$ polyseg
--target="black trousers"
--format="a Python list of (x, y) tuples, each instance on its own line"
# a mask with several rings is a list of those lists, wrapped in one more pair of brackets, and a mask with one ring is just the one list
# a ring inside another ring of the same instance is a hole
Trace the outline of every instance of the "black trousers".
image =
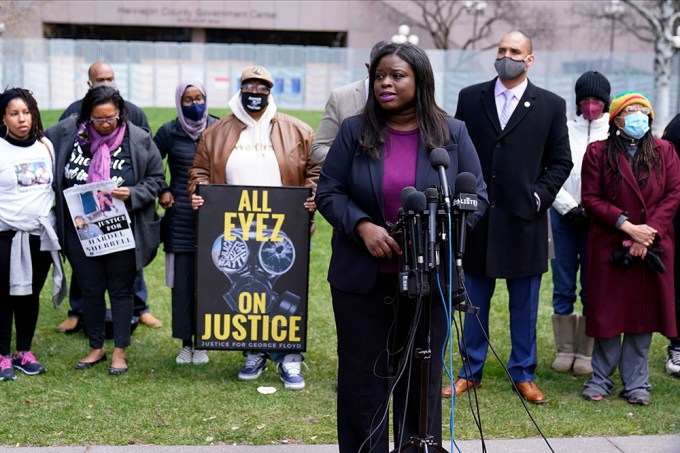
[[(353, 294), (331, 288), (338, 340), (338, 375), (337, 416), (339, 447), (341, 453), (373, 452), (382, 453), (389, 450), (388, 421), (389, 388), (393, 385), (393, 428), (395, 435), (394, 441), (396, 446), (402, 445), (419, 432), (421, 360), (404, 353), (410, 329), (415, 317), (416, 301), (403, 296), (395, 297), (398, 293), (396, 275), (380, 274), (372, 291), (367, 294)], [(441, 409), (442, 349), (445, 343), (447, 327), (443, 307), (438, 296), (431, 300), (427, 295), (422, 304), (430, 304), (432, 311), (429, 398), (427, 434), (434, 436), (435, 441), (441, 445), (442, 429)], [(413, 349), (425, 346), (425, 330), (418, 327)], [(400, 366), (405, 362), (403, 375), (399, 375)], [(408, 451), (418, 451), (413, 448)]]
[(16, 351), (30, 351), (39, 313), (39, 297), (52, 262), (50, 252), (40, 252), (40, 237), (31, 235), (29, 240), (32, 264), (32, 294), (24, 296), (9, 296), (10, 255), (13, 232), (1, 232), (0, 237), (0, 355), (10, 355), (12, 328), (13, 319), (16, 325)]
[(85, 255), (74, 229), (66, 227), (66, 254), (72, 268), (73, 274), (80, 287), (83, 301), (83, 318), (85, 323), (90, 347), (95, 350), (104, 346), (105, 330), (106, 304), (105, 295), (108, 291), (110, 301), (113, 324), (114, 346), (122, 348), (129, 346), (131, 333), (131, 322), (133, 311), (133, 286), (136, 274), (135, 249), (116, 252), (107, 255), (90, 257)]
[(190, 341), (194, 335), (195, 321), (194, 291), (195, 265), (195, 253), (174, 253), (174, 279), (172, 291), (172, 337), (180, 339)]

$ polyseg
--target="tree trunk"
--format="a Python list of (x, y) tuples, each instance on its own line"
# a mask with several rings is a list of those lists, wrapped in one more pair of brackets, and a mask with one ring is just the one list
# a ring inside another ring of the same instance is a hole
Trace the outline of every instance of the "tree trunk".
[(660, 136), (670, 119), (670, 84), (674, 51), (673, 43), (666, 40), (663, 36), (658, 36), (655, 45), (656, 50), (655, 63), (655, 99), (653, 131), (654, 135)]

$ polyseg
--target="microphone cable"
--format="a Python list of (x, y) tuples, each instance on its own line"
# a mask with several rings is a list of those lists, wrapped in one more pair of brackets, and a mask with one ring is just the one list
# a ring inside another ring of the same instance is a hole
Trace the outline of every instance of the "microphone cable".
[[(408, 410), (408, 395), (411, 389), (411, 370), (413, 361), (408, 359), (413, 355), (416, 334), (421, 316), (424, 296), (419, 294), (415, 300), (414, 316), (408, 331), (406, 344), (393, 349), (394, 338), (398, 329), (398, 304), (394, 305), (394, 314), (393, 323), (388, 336), (385, 351), (387, 355), (387, 368), (388, 374), (382, 377), (376, 370), (380, 356), (374, 364), (374, 376), (389, 380), (388, 388), (382, 403), (377, 408), (370, 426), (372, 427), (366, 438), (359, 447), (359, 451), (372, 442), (373, 436), (385, 429), (389, 429), (389, 412), (390, 404), (393, 400), (393, 393), (404, 373), (408, 370), (404, 403), (403, 418), (401, 424), (400, 436), (404, 435), (405, 418)], [(390, 371), (390, 363), (389, 358), (401, 353), (400, 358), (396, 365), (394, 375)], [(402, 297), (397, 289), (395, 296), (391, 298), (392, 303)], [(396, 448), (403, 444), (401, 436), (398, 444)], [(369, 453), (376, 447), (369, 447)]]
[[(529, 418), (548, 447), (552, 453), (555, 453), (550, 443), (534, 418), (524, 399), (519, 392), (506, 366), (495, 350), (491, 342), (487, 333), (484, 328), (477, 312), (474, 316), (484, 337), (487, 342), (489, 349), (497, 361), (501, 366), (511, 383), (513, 388)], [(466, 290), (463, 281), (461, 284), (464, 290), (465, 299), (469, 306), (475, 307), (472, 303)], [(466, 354), (468, 365), (469, 367), (469, 356), (467, 356), (467, 347), (463, 336), (463, 349), (460, 354)], [(483, 451), (486, 451), (483, 438), (482, 439)], [(475, 400), (477, 400), (476, 390), (473, 386), (473, 390), (475, 393)], [(460, 322), (462, 323), (462, 314), (459, 315)], [(471, 376), (471, 370), (468, 368), (468, 375)], [(479, 423), (480, 435), (482, 435), (481, 429), (481, 425)], [(468, 388), (468, 398), (469, 396), (469, 386)], [(478, 403), (477, 405), (477, 410), (479, 411)], [(467, 361), (463, 361), (464, 365)], [(455, 387), (454, 390), (454, 395), (455, 397)]]
[[(441, 282), (437, 273), (437, 284), (444, 308), (447, 324), (447, 341), (444, 345), (441, 353), (444, 369), (450, 384), (454, 392), (451, 399), (452, 402), (449, 417), (449, 431), (451, 439), (451, 446), (449, 450), (462, 452), (455, 442), (455, 407), (456, 399), (453, 374), (453, 352), (452, 331), (451, 326), (454, 325), (456, 334), (456, 345), (460, 344), (460, 330), (453, 313), (453, 307), (452, 288), (454, 263), (452, 241), (451, 214), (447, 211), (447, 225), (449, 241), (448, 242), (448, 255), (447, 275), (448, 281), (446, 298), (444, 295), (441, 286)], [(486, 451), (480, 419), (472, 408), (472, 402), (468, 391), (468, 399), (470, 403), (472, 416), (482, 439), (483, 451)], [(479, 406), (477, 397), (475, 392), (474, 396), (477, 409), (479, 413)], [(450, 344), (449, 345), (448, 361), (446, 357), (446, 343)], [(462, 278), (459, 284), (464, 288)]]

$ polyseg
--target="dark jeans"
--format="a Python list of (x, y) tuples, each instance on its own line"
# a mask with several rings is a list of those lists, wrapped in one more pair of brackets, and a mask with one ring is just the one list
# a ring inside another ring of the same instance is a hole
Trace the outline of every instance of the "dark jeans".
[[(133, 287), (134, 296), (133, 309), (134, 316), (138, 317), (145, 313), (149, 312), (150, 308), (147, 302), (148, 298), (148, 293), (142, 269), (137, 272), (134, 282)], [(72, 274), (71, 279), (69, 293), (69, 303), (71, 307), (68, 313), (68, 317), (73, 317), (80, 318), (82, 314), (82, 308), (83, 304), (81, 290), (76, 280)]]
[(73, 274), (81, 289), (83, 304), (83, 316), (91, 349), (103, 348), (105, 333), (106, 301), (105, 295), (107, 291), (110, 299), (113, 324), (114, 346), (124, 348), (130, 345), (131, 323), (133, 312), (133, 293), (132, 288), (136, 273), (135, 249), (125, 250), (101, 256), (89, 257), (84, 254), (82, 247), (74, 230), (67, 228), (66, 251), (67, 257), (73, 270)]
[(16, 324), (16, 351), (31, 351), (32, 340), (34, 335), (39, 313), (39, 297), (52, 262), (50, 252), (40, 252), (40, 238), (32, 235), (29, 240), (32, 264), (32, 294), (23, 296), (9, 296), (9, 287), (10, 257), (13, 234), (9, 232), (1, 232), (0, 237), (0, 355), (10, 355), (13, 317)]
[(566, 223), (561, 215), (555, 209), (550, 208), (550, 217), (554, 243), (555, 257), (551, 262), (554, 289), (552, 302), (554, 313), (561, 315), (568, 315), (574, 313), (574, 307), (577, 296), (577, 279), (580, 266), (580, 288), (579, 294), (582, 305), (582, 313), (585, 313), (585, 288), (587, 241), (588, 228), (575, 227)]

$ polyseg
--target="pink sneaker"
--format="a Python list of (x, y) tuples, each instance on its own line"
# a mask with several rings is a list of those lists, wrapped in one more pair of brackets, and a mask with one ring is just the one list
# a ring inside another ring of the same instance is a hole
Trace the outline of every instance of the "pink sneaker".
[(31, 351), (24, 352), (18, 352), (12, 356), (12, 363), (14, 367), (19, 370), (28, 375), (34, 375), (39, 374), (46, 371), (45, 367), (39, 362), (37, 360)]

